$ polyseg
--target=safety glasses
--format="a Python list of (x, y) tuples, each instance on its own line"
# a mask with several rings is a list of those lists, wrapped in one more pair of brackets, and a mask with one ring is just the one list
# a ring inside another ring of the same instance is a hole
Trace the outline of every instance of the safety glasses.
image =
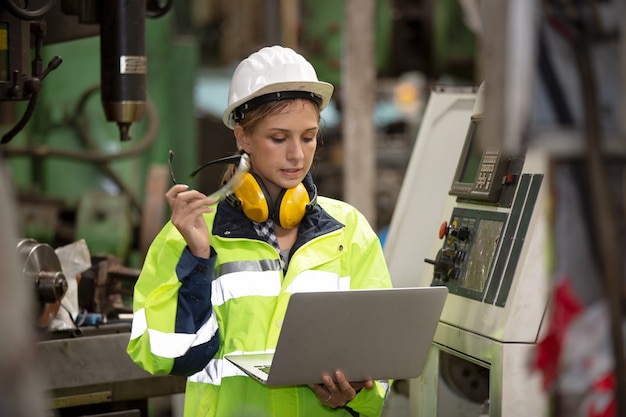
[[(237, 169), (232, 177), (221, 188), (207, 197), (211, 199), (215, 199), (216, 203), (222, 200), (228, 195), (234, 192), (235, 190), (240, 184), (246, 173), (248, 173), (250, 169), (250, 165), (249, 156), (245, 153), (241, 155), (230, 156), (207, 162), (196, 169), (189, 175), (189, 179), (191, 179), (203, 169), (211, 165), (220, 164), (238, 164)], [(173, 164), (174, 152), (170, 149), (168, 153), (168, 164), (170, 176), (173, 184), (178, 184), (173, 171)]]

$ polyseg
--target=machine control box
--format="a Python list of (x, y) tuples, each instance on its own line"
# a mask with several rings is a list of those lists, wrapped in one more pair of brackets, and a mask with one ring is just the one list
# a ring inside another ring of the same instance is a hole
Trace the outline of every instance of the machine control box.
[(484, 148), (480, 139), (483, 120), (482, 116), (474, 115), (471, 119), (461, 154), (449, 192), (450, 195), (457, 196), (458, 201), (469, 201), (480, 204), (486, 204), (507, 207), (511, 206), (514, 190), (521, 172), (523, 164), (523, 158), (517, 158), (505, 155), (497, 148)]
[(503, 154), (500, 149), (486, 148), (481, 140), (483, 116), (474, 114), (471, 119), (448, 194), (456, 197), (457, 203), (454, 207), (449, 221), (444, 221), (439, 230), (439, 238), (444, 241), (434, 260), (424, 259), (433, 266), (433, 277), (431, 285), (446, 285), (452, 294), (498, 306), (504, 307), (511, 286), (531, 217), (538, 196), (543, 174), (523, 173), (524, 155), (514, 157)]
[(439, 237), (444, 241), (434, 260), (426, 259), (426, 263), (434, 264), (432, 285), (446, 285), (452, 294), (499, 306), (504, 306), (512, 283), (532, 214), (539, 193), (543, 174), (524, 174), (520, 177), (512, 208), (507, 210), (487, 207), (483, 209), (475, 205), (471, 208), (454, 207), (448, 226), (445, 221), (440, 228)]

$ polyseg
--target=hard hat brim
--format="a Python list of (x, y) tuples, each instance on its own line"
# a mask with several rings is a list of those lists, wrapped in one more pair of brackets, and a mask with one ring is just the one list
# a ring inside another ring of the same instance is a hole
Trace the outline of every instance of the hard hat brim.
[(237, 123), (233, 119), (232, 114), (234, 109), (243, 104), (257, 97), (270, 93), (286, 91), (303, 91), (313, 93), (321, 97), (322, 101), (319, 109), (322, 110), (327, 106), (334, 91), (334, 86), (329, 83), (321, 81), (314, 82), (312, 81), (303, 81), (299, 82), (289, 81), (290, 82), (274, 83), (266, 86), (260, 89), (240, 100), (234, 102), (229, 105), (224, 112), (222, 120), (225, 125), (233, 130)]

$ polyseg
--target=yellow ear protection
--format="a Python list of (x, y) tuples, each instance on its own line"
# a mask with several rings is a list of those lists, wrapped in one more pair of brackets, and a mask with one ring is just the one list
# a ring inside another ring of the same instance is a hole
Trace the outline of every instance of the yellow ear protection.
[(241, 208), (243, 212), (249, 219), (259, 223), (266, 222), (270, 217), (280, 226), (287, 229), (293, 228), (299, 225), (306, 213), (311, 210), (316, 201), (316, 194), (314, 185), (312, 202), (306, 187), (301, 183), (294, 188), (281, 190), (275, 202), (273, 202), (265, 186), (260, 178), (255, 173), (246, 173), (240, 184), (227, 199), (231, 204)]
[[(266, 222), (270, 217), (281, 227), (288, 229), (298, 226), (306, 213), (312, 210), (316, 203), (317, 197), (316, 188), (309, 175), (305, 179), (311, 190), (312, 199), (310, 198), (309, 191), (303, 182), (291, 189), (283, 189), (279, 194), (276, 202), (273, 202), (262, 180), (255, 174), (241, 169), (242, 155), (233, 155), (208, 162), (200, 166), (190, 174), (190, 178), (194, 177), (197, 173), (206, 167), (215, 164), (240, 164), (238, 171), (242, 171), (242, 178), (231, 194), (228, 194), (225, 198), (232, 206), (240, 208), (249, 219), (259, 223)], [(172, 181), (176, 184), (172, 168), (173, 151), (170, 150), (168, 161)]]

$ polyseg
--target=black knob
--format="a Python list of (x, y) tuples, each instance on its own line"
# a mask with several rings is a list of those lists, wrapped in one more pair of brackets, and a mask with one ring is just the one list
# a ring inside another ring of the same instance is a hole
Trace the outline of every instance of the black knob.
[(441, 249), (438, 252), (435, 260), (428, 259), (424, 259), (425, 262), (434, 265), (434, 269), (433, 274), (434, 278), (446, 282), (451, 278), (456, 278), (458, 274), (456, 265), (457, 253), (453, 250), (449, 248)]
[(68, 287), (67, 279), (63, 273), (59, 271), (42, 271), (38, 273), (36, 281), (35, 282), (40, 301), (45, 303), (47, 302), (51, 303), (55, 302), (63, 297), (67, 291)]
[(454, 236), (459, 240), (464, 241), (468, 239), (470, 235), (470, 231), (468, 227), (462, 226), (464, 227), (456, 228), (458, 229), (453, 229), (450, 233)]

